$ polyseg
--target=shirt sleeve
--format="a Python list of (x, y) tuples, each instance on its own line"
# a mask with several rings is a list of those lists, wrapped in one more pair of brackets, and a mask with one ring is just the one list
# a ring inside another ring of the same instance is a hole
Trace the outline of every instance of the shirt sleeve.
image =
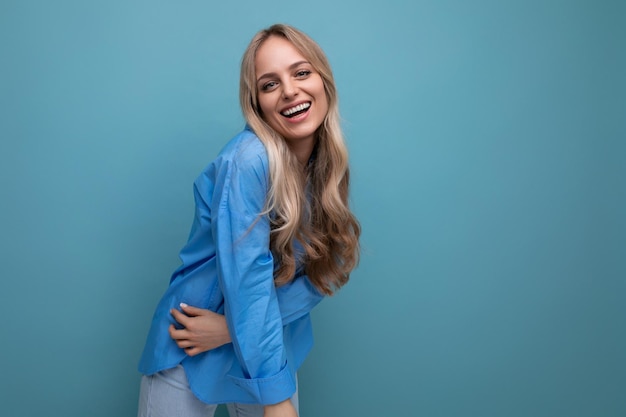
[(283, 341), (283, 324), (273, 276), (273, 259), (270, 249), (270, 226), (268, 216), (258, 215), (263, 211), (268, 188), (266, 160), (260, 155), (241, 154), (236, 158), (219, 162), (216, 171), (216, 182), (211, 204), (212, 220), (211, 228), (216, 245), (216, 258), (219, 283), (224, 296), (224, 310), (235, 353), (243, 371), (243, 378), (233, 377), (236, 383), (251, 394), (261, 404), (274, 404), (291, 397), (296, 390), (295, 379), (288, 366)]
[(314, 307), (321, 302), (324, 297), (314, 286), (305, 274), (296, 278), (291, 282), (277, 288), (277, 294), (283, 325), (286, 325), (298, 319), (311, 312)]

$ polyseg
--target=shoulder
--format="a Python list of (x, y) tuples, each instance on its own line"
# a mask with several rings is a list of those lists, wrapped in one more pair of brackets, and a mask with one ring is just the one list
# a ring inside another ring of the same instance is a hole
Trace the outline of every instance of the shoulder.
[(253, 168), (266, 170), (268, 163), (267, 151), (264, 145), (254, 132), (246, 128), (231, 139), (229, 141), (220, 152), (215, 162), (222, 163), (227, 163), (239, 169)]
[(227, 184), (234, 178), (238, 178), (244, 181), (251, 181), (267, 185), (269, 176), (268, 159), (267, 152), (261, 140), (250, 129), (246, 128), (229, 140), (214, 160), (207, 166), (196, 180), (196, 183), (201, 183), (208, 182), (216, 184)]

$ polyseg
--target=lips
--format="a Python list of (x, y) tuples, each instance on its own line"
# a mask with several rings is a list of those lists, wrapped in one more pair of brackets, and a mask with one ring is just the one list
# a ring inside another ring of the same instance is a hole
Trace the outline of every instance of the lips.
[(285, 117), (290, 118), (294, 117), (305, 112), (310, 108), (311, 104), (311, 102), (303, 102), (305, 103), (301, 103), (294, 106), (281, 111), (280, 113)]

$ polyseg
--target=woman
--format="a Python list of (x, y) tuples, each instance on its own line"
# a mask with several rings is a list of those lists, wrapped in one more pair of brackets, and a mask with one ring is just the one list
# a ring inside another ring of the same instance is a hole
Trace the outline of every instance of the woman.
[(142, 374), (139, 416), (212, 416), (218, 403), (227, 403), (231, 416), (297, 417), (296, 372), (313, 345), (309, 312), (320, 300), (345, 284), (357, 262), (360, 226), (348, 207), (349, 172), (347, 154), (339, 124), (337, 95), (331, 70), (323, 51), (304, 33), (285, 25), (275, 25), (255, 35), (243, 56), (240, 81), (240, 102), (247, 124), (246, 129), (230, 141), (216, 158), (194, 182), (196, 213), (189, 240), (180, 253), (182, 264), (172, 275), (169, 287), (157, 308), (139, 368)]

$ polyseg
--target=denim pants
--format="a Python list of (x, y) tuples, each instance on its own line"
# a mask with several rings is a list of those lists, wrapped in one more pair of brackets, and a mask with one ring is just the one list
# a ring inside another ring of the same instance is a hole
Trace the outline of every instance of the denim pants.
[[(217, 404), (208, 404), (204, 403), (194, 396), (190, 389), (183, 367), (179, 365), (175, 368), (169, 369), (150, 376), (142, 376), (139, 401), (138, 417), (213, 417), (217, 408)], [(263, 406), (256, 404), (226, 403), (230, 417), (263, 417)], [(297, 390), (291, 400), (297, 412), (298, 410), (298, 396)]]

